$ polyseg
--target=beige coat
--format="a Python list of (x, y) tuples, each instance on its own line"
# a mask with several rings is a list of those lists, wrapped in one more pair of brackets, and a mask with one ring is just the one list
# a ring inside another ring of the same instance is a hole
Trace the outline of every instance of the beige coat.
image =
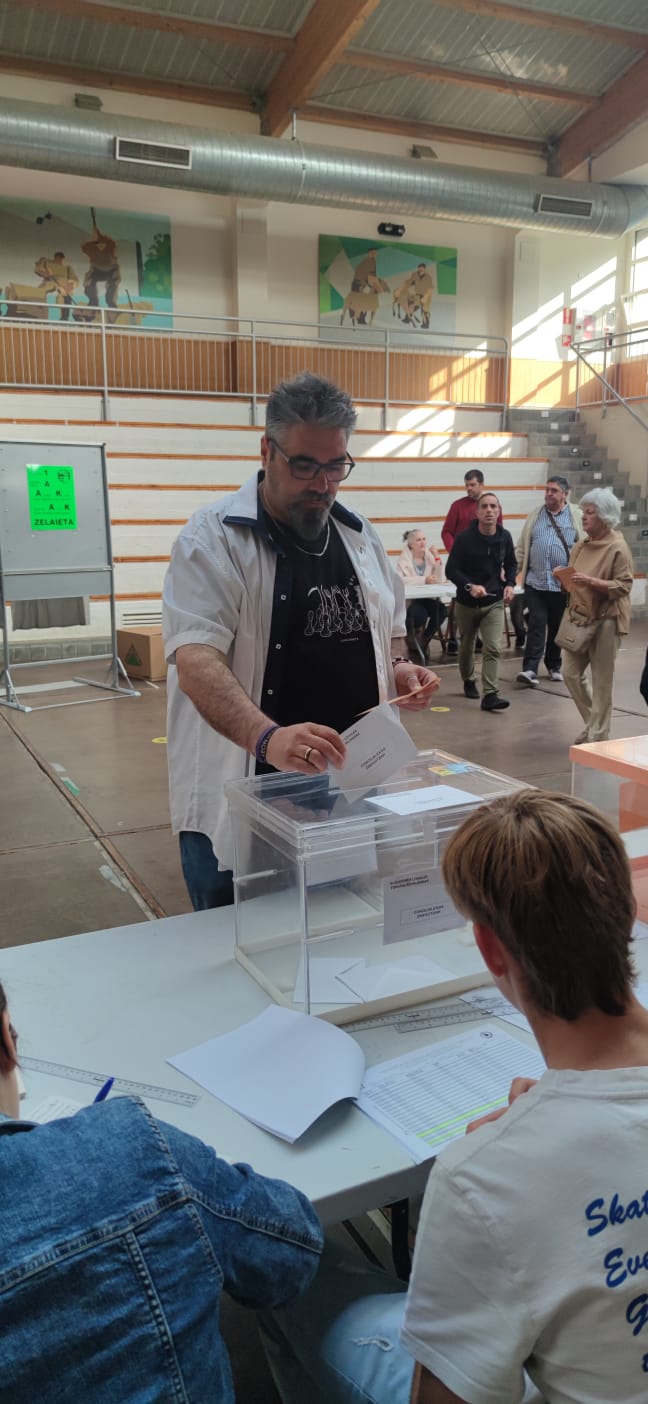
[(633, 582), (633, 562), (630, 550), (621, 532), (613, 531), (600, 540), (594, 541), (587, 539), (577, 542), (571, 552), (569, 564), (580, 572), (610, 582), (608, 593), (603, 594), (584, 585), (574, 586), (570, 593), (569, 602), (570, 608), (592, 620), (602, 617), (612, 617), (616, 619), (617, 632), (622, 636), (628, 633), (631, 613), (630, 594)]

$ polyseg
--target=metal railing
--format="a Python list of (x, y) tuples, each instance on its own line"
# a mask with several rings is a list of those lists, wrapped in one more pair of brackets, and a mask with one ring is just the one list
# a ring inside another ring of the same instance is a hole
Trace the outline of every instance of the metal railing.
[[(648, 326), (638, 326), (619, 333), (607, 333), (601, 337), (587, 342), (573, 343), (571, 348), (577, 358), (575, 401), (576, 410), (600, 406), (604, 417), (609, 404), (620, 404), (635, 421), (648, 431), (648, 421), (633, 406), (633, 402), (648, 400)], [(587, 369), (589, 377), (584, 384), (580, 368)]]
[(225, 317), (216, 317), (87, 306), (55, 307), (47, 303), (4, 298), (4, 315), (0, 315), (0, 385), (5, 388), (93, 390), (101, 394), (104, 418), (110, 418), (110, 395), (117, 392), (238, 398), (249, 400), (252, 423), (256, 422), (257, 404), (277, 382), (309, 367), (343, 385), (356, 401), (377, 403), (382, 408), (383, 428), (387, 428), (391, 406), (480, 405), (499, 411), (503, 428), (507, 424), (510, 353), (508, 338), (469, 332), (457, 334), (407, 327), (395, 316), (395, 327), (381, 328), (361, 323), (362, 309), (356, 309), (352, 326)]

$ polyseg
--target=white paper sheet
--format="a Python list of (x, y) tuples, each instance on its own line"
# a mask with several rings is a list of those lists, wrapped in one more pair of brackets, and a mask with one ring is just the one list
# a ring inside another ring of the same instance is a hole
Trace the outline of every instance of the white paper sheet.
[[(359, 964), (365, 965), (365, 960), (355, 961), (349, 957), (316, 957), (312, 956), (309, 961), (310, 1003), (316, 1004), (336, 1005), (361, 1003), (362, 999), (338, 978)], [(293, 1003), (303, 1004), (305, 1000), (305, 982), (303, 954), (300, 958), (293, 994)]]
[(485, 802), (485, 797), (473, 794), (457, 787), (441, 784), (433, 786), (416, 788), (408, 791), (377, 797), (370, 797), (366, 802), (400, 815), (408, 815), (466, 805), (476, 805)]
[(357, 966), (340, 976), (340, 980), (364, 1001), (368, 1001), (438, 984), (453, 978), (452, 972), (425, 957), (414, 957), (397, 963)]
[(78, 1101), (60, 1096), (51, 1096), (42, 1100), (29, 1112), (25, 1111), (24, 1115), (27, 1120), (42, 1124), (59, 1119), (74, 1116), (81, 1108), (82, 1104)]
[(501, 1030), (480, 1028), (433, 1044), (367, 1069), (357, 1105), (373, 1120), (394, 1135), (417, 1163), (436, 1155), (448, 1144), (464, 1134), (468, 1122), (506, 1105), (511, 1081), (518, 1075), (537, 1079), (545, 1072), (545, 1065), (540, 1052)]
[(365, 1061), (360, 1045), (341, 1029), (315, 1017), (272, 1004), (254, 1019), (222, 1037), (213, 1039), (166, 1060), (173, 1066), (259, 1127), (292, 1143), (326, 1110), (341, 1099), (358, 1097)]
[(464, 927), (467, 922), (458, 912), (447, 893), (439, 867), (385, 878), (383, 885), (384, 913), (383, 944), (391, 944), (413, 939), (421, 935)]
[(383, 704), (355, 722), (341, 736), (347, 748), (347, 756), (343, 770), (334, 772), (335, 781), (345, 794), (352, 790), (366, 790), (382, 783), (417, 755), (416, 746), (399, 720), (396, 707)]
[(638, 920), (635, 923), (632, 934), (635, 940), (639, 940), (648, 938), (648, 924)]

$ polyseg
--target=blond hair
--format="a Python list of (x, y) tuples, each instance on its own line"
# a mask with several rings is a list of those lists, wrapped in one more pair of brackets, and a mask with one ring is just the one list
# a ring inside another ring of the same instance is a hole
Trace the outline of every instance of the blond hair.
[(605, 816), (588, 803), (562, 794), (526, 789), (477, 808), (452, 837), (443, 858), (443, 874), (447, 889), (457, 908), (474, 923), (492, 929), (520, 965), (531, 1002), (540, 1009), (570, 1021), (592, 1007), (612, 1016), (626, 1012), (635, 975), (630, 950), (635, 913), (629, 862), (620, 836)]

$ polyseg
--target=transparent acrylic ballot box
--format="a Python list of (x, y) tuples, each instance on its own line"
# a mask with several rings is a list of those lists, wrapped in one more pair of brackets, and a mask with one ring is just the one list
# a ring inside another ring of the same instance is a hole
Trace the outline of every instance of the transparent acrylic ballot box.
[(572, 765), (572, 794), (590, 802), (608, 816), (621, 832), (630, 861), (639, 919), (648, 923), (648, 735), (571, 747), (570, 754)]
[(405, 1006), (490, 983), (469, 926), (451, 904), (441, 881), (440, 862), (450, 837), (476, 804), (522, 788), (521, 783), (438, 750), (419, 753), (416, 759), (375, 789), (341, 792), (334, 771), (311, 778), (293, 774), (268, 775), (231, 783), (227, 788), (235, 851), (234, 870), (236, 957), (275, 1001), (343, 1023), (386, 1009)]

